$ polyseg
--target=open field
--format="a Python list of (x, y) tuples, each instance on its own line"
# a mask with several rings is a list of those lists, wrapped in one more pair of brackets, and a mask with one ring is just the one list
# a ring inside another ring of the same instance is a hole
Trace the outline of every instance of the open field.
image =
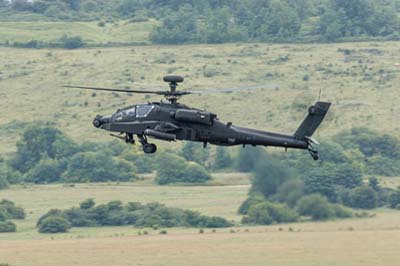
[(374, 266), (396, 266), (400, 258), (400, 211), (378, 210), (374, 218), (355, 219), (315, 223), (311, 222), (268, 226), (246, 227), (236, 227), (232, 229), (217, 229), (215, 233), (208, 229), (200, 235), (198, 229), (170, 228), (167, 235), (161, 235), (156, 231), (147, 228), (149, 235), (138, 236), (138, 231), (143, 230), (129, 227), (75, 228), (66, 234), (50, 235), (38, 234), (34, 227), (35, 220), (50, 208), (67, 208), (88, 197), (93, 197), (99, 202), (119, 199), (125, 201), (159, 201), (168, 205), (197, 210), (210, 215), (220, 215), (237, 221), (241, 218), (236, 213), (237, 208), (246, 196), (248, 186), (239, 185), (198, 187), (159, 187), (129, 183), (127, 184), (84, 184), (68, 187), (57, 185), (14, 187), (8, 190), (0, 191), (0, 198), (7, 198), (13, 200), (28, 210), (28, 217), (26, 221), (18, 222), (18, 233), (0, 234), (0, 263), (8, 263), (12, 265), (44, 266), (49, 265), (85, 265), (92, 266), (109, 265), (263, 265), (283, 266), (290, 265), (315, 266), (319, 265)]
[(148, 43), (150, 30), (156, 25), (156, 21), (130, 23), (127, 21), (120, 21), (112, 23), (106, 23), (104, 27), (100, 27), (97, 22), (54, 22), (38, 21), (32, 22), (28, 21), (16, 22), (1, 21), (0, 26), (0, 45), (7, 42), (11, 44), (15, 42), (28, 42), (34, 40), (45, 42), (55, 42), (64, 35), (71, 36), (81, 36), (84, 42), (89, 45), (106, 45), (109, 43), (126, 44), (139, 43)]
[(65, 50), (41, 50), (0, 48), (0, 97), (1, 101), (0, 108), (0, 153), (15, 150), (16, 135), (23, 130), (24, 123), (40, 120), (54, 123), (77, 141), (109, 139), (108, 135), (100, 132), (91, 126), (91, 121), (96, 114), (108, 114), (114, 112), (117, 108), (139, 102), (160, 100), (158, 96), (146, 97), (137, 95), (131, 96), (123, 94), (119, 95), (101, 92), (95, 94), (60, 87), (65, 84), (75, 84), (121, 88), (127, 86), (139, 88), (145, 85), (152, 87), (163, 87), (162, 76), (171, 73), (184, 75), (186, 79), (182, 89), (204, 89), (261, 84), (280, 84), (280, 90), (265, 90), (217, 95), (188, 96), (181, 101), (189, 104), (216, 112), (222, 121), (231, 121), (239, 125), (290, 133), (296, 129), (306, 113), (306, 106), (318, 98), (319, 89), (323, 88), (321, 99), (332, 101), (334, 105), (327, 120), (319, 132), (319, 136), (328, 136), (355, 126), (362, 126), (399, 136), (398, 115), (400, 111), (399, 98), (399, 68), (394, 65), (400, 61), (398, 42), (362, 43), (289, 45), (247, 44), (166, 46), (141, 46), (120, 48)]
[[(39, 185), (15, 186), (10, 189), (0, 191), (0, 199), (5, 198), (13, 201), (25, 208), (28, 214), (27, 219), (22, 221), (16, 221), (17, 225), (19, 229), (17, 233), (7, 234), (1, 234), (0, 238), (27, 239), (48, 238), (48, 236), (37, 233), (35, 225), (38, 218), (52, 208), (64, 209), (79, 205), (79, 203), (88, 198), (93, 198), (98, 203), (104, 203), (114, 200), (120, 200), (124, 202), (139, 202), (146, 203), (155, 201), (163, 203), (169, 206), (176, 207), (198, 211), (207, 215), (212, 215), (221, 216), (239, 222), (241, 218), (237, 213), (238, 206), (246, 199), (249, 185), (232, 185), (216, 186), (212, 183), (207, 186), (159, 186), (153, 185), (148, 182), (136, 182), (134, 183), (126, 183), (77, 184), (73, 186), (60, 184), (43, 186)], [(76, 237), (80, 235), (101, 236), (118, 233), (124, 233), (132, 231), (132, 228), (110, 228), (104, 229), (90, 229), (74, 228), (67, 236)], [(214, 183), (223, 183), (228, 174), (222, 174), (221, 178), (215, 178)], [(244, 183), (247, 177), (242, 175), (239, 179)], [(236, 174), (231, 174), (235, 177)]]

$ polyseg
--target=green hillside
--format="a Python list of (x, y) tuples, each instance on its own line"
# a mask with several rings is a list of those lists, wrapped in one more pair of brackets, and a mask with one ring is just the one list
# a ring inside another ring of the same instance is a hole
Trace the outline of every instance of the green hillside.
[(77, 141), (109, 139), (108, 134), (94, 129), (90, 122), (96, 114), (108, 114), (123, 106), (141, 102), (161, 100), (158, 96), (145, 97), (134, 95), (86, 92), (63, 88), (63, 84), (75, 84), (121, 88), (126, 86), (139, 87), (163, 87), (162, 77), (167, 74), (182, 74), (186, 79), (182, 89), (206, 89), (259, 84), (279, 84), (280, 88), (276, 90), (265, 90), (217, 95), (189, 96), (183, 99), (185, 103), (216, 112), (222, 121), (231, 121), (235, 124), (273, 131), (294, 132), (305, 114), (307, 105), (315, 101), (322, 88), (321, 100), (333, 101), (333, 108), (318, 135), (329, 136), (351, 127), (362, 126), (399, 136), (398, 114), (400, 110), (398, 103), (399, 68), (394, 65), (400, 61), (396, 42), (366, 43), (285, 45), (281, 44), (244, 44), (165, 46), (141, 46), (118, 48), (66, 50), (46, 50), (1, 48), (0, 81), (1, 111), (0, 128), (1, 152), (15, 150), (16, 135), (23, 129), (25, 123), (36, 121), (48, 121), (55, 124)]

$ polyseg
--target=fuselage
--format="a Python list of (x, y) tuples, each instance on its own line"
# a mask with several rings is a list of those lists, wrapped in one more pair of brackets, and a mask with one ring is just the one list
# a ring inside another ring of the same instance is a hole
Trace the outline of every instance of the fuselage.
[(201, 142), (227, 146), (240, 145), (250, 145), (275, 146), (291, 148), (307, 149), (308, 143), (306, 140), (298, 139), (293, 136), (274, 133), (234, 126), (230, 123), (224, 123), (218, 119), (216, 114), (189, 107), (185, 105), (177, 103), (172, 104), (168, 103), (158, 103), (139, 104), (124, 108), (109, 116), (99, 116), (95, 118), (94, 125), (103, 129), (114, 132), (120, 132), (139, 136), (143, 135), (169, 141), (174, 140), (184, 140)]

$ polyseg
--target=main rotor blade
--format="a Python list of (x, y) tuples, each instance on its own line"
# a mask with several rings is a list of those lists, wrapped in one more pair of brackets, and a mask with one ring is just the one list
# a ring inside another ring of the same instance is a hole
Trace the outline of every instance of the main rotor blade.
[(115, 89), (107, 88), (95, 87), (77, 86), (66, 85), (62, 87), (71, 88), (75, 88), (89, 90), (109, 91), (114, 92), (120, 92), (133, 93), (152, 94), (163, 95), (168, 94), (168, 91), (149, 91), (141, 90), (123, 89)]
[(197, 94), (217, 93), (226, 93), (240, 91), (247, 90), (266, 89), (277, 89), (280, 87), (276, 84), (266, 84), (266, 85), (246, 86), (242, 87), (224, 88), (220, 89), (216, 89), (196, 91), (189, 91), (190, 93)]

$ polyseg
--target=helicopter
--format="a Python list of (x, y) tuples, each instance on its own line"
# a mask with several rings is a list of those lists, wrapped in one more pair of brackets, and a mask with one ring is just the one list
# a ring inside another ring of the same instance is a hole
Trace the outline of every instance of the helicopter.
[(322, 122), (332, 103), (320, 101), (309, 107), (307, 115), (294, 134), (288, 135), (235, 126), (232, 122), (224, 123), (218, 119), (217, 114), (185, 105), (178, 102), (181, 97), (194, 94), (223, 93), (268, 88), (278, 88), (274, 85), (262, 85), (258, 86), (199, 91), (177, 90), (178, 84), (184, 81), (183, 76), (173, 76), (166, 76), (162, 79), (169, 84), (169, 90), (147, 90), (117, 89), (68, 85), (63, 87), (90, 90), (133, 93), (163, 95), (168, 102), (153, 102), (132, 105), (118, 110), (113, 115), (97, 115), (93, 121), (93, 126), (107, 131), (120, 133), (118, 135), (111, 133), (110, 135), (131, 144), (136, 144), (134, 136), (137, 135), (137, 140), (142, 146), (144, 153), (149, 154), (157, 152), (157, 145), (148, 142), (148, 138), (152, 138), (165, 141), (189, 141), (202, 142), (205, 149), (208, 144), (224, 146), (246, 145), (259, 146), (269, 146), (298, 149), (307, 150), (315, 161), (319, 159), (318, 152), (314, 145), (320, 145), (312, 136)]

